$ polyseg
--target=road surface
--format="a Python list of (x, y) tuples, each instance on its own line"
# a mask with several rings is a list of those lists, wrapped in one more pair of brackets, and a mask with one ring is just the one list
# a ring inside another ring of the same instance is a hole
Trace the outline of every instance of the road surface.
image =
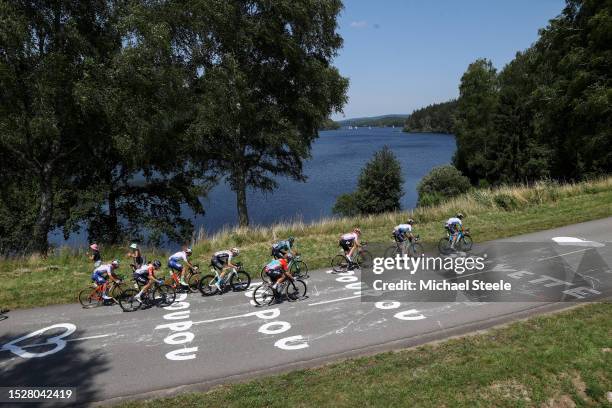
[[(413, 301), (409, 293), (386, 299), (386, 293), (372, 301), (364, 301), (360, 273), (334, 274), (328, 270), (312, 271), (308, 284), (308, 297), (298, 302), (286, 302), (263, 308), (255, 307), (251, 302), (251, 292), (232, 292), (212, 297), (203, 297), (199, 294), (179, 295), (179, 301), (172, 306), (125, 313), (118, 307), (102, 307), (85, 310), (75, 304), (11, 311), (8, 319), (0, 322), (0, 386), (69, 386), (75, 388), (78, 406), (88, 403), (115, 403), (126, 399), (171, 395), (185, 391), (204, 390), (215, 385), (297, 368), (314, 366), (340, 358), (411, 346), (477, 330), (528, 316), (572, 306), (576, 303), (548, 301), (553, 293), (561, 294), (565, 300), (590, 300), (608, 298), (612, 295), (612, 217), (604, 219), (488, 243), (490, 269), (482, 272), (483, 278), (494, 276), (512, 282), (521, 300), (499, 302), (483, 293), (447, 293), (436, 301)], [(468, 273), (454, 278), (446, 273), (437, 277), (441, 280), (467, 279)], [(577, 272), (568, 279), (568, 268)], [(498, 249), (510, 248), (507, 255)]]

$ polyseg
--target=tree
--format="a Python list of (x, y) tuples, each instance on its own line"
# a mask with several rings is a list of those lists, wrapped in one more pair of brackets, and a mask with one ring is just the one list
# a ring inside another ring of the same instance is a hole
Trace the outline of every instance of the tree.
[[(103, 0), (91, 0), (82, 2), (66, 1), (40, 2), (18, 1), (1, 1), (2, 19), (0, 26), (0, 149), (3, 153), (2, 176), (3, 187), (8, 184), (8, 192), (14, 192), (13, 199), (29, 197), (20, 203), (33, 209), (26, 223), (31, 223), (32, 235), (28, 248), (45, 254), (48, 248), (47, 235), (54, 226), (63, 224), (63, 219), (69, 210), (70, 201), (77, 200), (78, 191), (70, 189), (79, 163), (86, 158), (82, 151), (83, 141), (91, 136), (90, 129), (94, 128), (93, 118), (81, 112), (76, 91), (77, 85), (83, 78), (85, 64), (89, 61), (98, 62), (105, 59), (119, 41), (112, 27), (113, 8), (111, 3)], [(29, 189), (28, 194), (22, 194), (14, 189), (15, 182)], [(72, 200), (60, 200), (60, 195), (73, 195)]]
[(496, 71), (491, 62), (485, 59), (480, 59), (469, 65), (467, 70), (461, 78), (460, 93), (456, 111), (455, 130), (457, 142), (457, 149), (454, 159), (454, 165), (474, 182), (482, 178), (488, 180), (493, 175), (495, 166), (494, 156), (496, 147), (494, 136), (493, 121), (498, 103), (498, 89)]
[(372, 158), (361, 171), (358, 181), (357, 189), (354, 193), (341, 195), (338, 199), (333, 209), (334, 213), (349, 216), (360, 214), (375, 214), (400, 210), (400, 200), (403, 194), (403, 179), (400, 162), (388, 146), (384, 146), (381, 150), (375, 153)]
[(433, 168), (427, 175), (423, 177), (417, 186), (418, 198), (417, 206), (425, 206), (436, 205), (447, 199), (466, 192), (470, 189), (471, 185), (469, 179), (461, 174), (461, 172), (451, 165), (446, 165)]
[(453, 133), (454, 129), (454, 116), (457, 103), (455, 99), (447, 102), (437, 104), (433, 104), (423, 108), (415, 110), (406, 120), (403, 131), (408, 132), (448, 133)]
[(303, 182), (302, 163), (309, 155), (312, 142), (318, 135), (318, 130), (331, 113), (340, 111), (345, 102), (348, 83), (330, 63), (343, 43), (336, 30), (338, 14), (343, 6), (339, 0), (325, 0), (225, 2), (220, 0), (212, 3), (211, 32), (215, 42), (215, 57), (205, 68), (199, 84), (197, 120), (190, 126), (190, 133), (200, 140), (196, 148), (214, 158), (212, 163), (224, 176), (236, 195), (239, 226), (249, 225), (247, 198), (247, 188), (270, 191), (277, 187), (274, 176), (285, 176)]

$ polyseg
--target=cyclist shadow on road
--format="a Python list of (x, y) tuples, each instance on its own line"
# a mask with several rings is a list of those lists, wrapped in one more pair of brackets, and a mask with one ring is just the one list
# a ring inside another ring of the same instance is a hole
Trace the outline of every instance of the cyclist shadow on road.
[(71, 399), (62, 403), (59, 399), (44, 405), (81, 406), (86, 403), (103, 399), (101, 392), (105, 384), (112, 381), (100, 381), (100, 375), (110, 369), (109, 359), (102, 353), (100, 348), (86, 350), (83, 341), (69, 341), (86, 335), (78, 330), (63, 338), (56, 338), (67, 332), (64, 328), (55, 328), (44, 332), (39, 335), (26, 338), (30, 333), (9, 332), (0, 336), (0, 384), (4, 387), (71, 387), (76, 394), (76, 399)]

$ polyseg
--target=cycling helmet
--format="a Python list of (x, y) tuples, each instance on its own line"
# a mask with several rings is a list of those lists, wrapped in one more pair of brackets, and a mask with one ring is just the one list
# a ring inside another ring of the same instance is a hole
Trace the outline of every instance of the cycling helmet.
[(98, 245), (95, 243), (94, 243), (90, 245), (90, 249), (95, 250), (93, 251), (98, 251)]
[(353, 232), (359, 234), (360, 236), (361, 232), (360, 228), (354, 228)]
[(120, 261), (117, 259), (116, 259), (111, 262), (111, 266), (114, 268), (118, 268), (120, 264)]
[(192, 249), (189, 247), (185, 249), (185, 253), (188, 254), (192, 254)]
[(461, 219), (465, 217), (464, 216), (462, 213), (457, 213), (456, 215), (456, 219), (457, 218)]
[(415, 221), (411, 218), (409, 218), (406, 223), (411, 225), (415, 223)]
[(287, 239), (290, 244), (293, 244), (295, 240), (296, 239), (292, 236), (291, 236)]
[(138, 249), (138, 245), (136, 243), (132, 243), (130, 246), (130, 248), (136, 250), (134, 249)]
[(234, 247), (233, 249), (232, 247), (230, 251), (236, 256), (238, 256), (240, 252), (239, 248)]
[(158, 260), (154, 260), (152, 264), (153, 264), (154, 268), (159, 269), (161, 266), (161, 262)]

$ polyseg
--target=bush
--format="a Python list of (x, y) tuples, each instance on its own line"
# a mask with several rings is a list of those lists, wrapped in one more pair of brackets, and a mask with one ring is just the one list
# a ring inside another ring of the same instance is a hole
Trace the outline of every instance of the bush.
[(400, 163), (389, 147), (385, 146), (381, 150), (375, 153), (372, 158), (361, 171), (358, 181), (357, 190), (353, 193), (339, 196), (333, 208), (333, 213), (347, 216), (351, 216), (359, 214), (376, 214), (400, 210), (400, 200), (403, 194), (402, 188), (403, 182)]
[(418, 206), (425, 206), (430, 205), (431, 196), (433, 195), (439, 198), (440, 202), (452, 197), (462, 194), (468, 191), (471, 186), (468, 178), (463, 176), (461, 172), (451, 165), (446, 165), (433, 168), (418, 184), (417, 189), (419, 196)]
[(494, 200), (496, 205), (500, 208), (506, 211), (510, 211), (514, 210), (518, 208), (518, 202), (514, 196), (508, 194), (502, 193), (494, 196)]

